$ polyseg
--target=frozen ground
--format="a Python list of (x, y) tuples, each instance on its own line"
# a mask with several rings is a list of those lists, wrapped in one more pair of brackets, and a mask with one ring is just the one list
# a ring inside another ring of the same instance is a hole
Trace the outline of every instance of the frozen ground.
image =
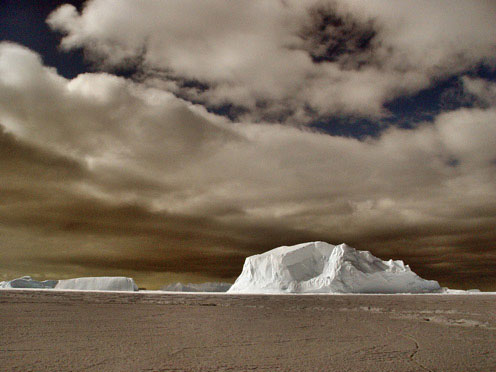
[(496, 371), (496, 294), (438, 295), (277, 295), (173, 294), (146, 292), (69, 292), (45, 290), (0, 290), (0, 363), (3, 371), (309, 371)]

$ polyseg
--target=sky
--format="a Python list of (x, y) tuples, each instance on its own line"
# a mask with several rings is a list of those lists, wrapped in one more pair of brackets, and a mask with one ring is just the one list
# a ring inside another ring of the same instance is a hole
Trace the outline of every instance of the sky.
[(318, 240), (335, 244), (344, 243), (386, 259), (402, 259), (418, 274), (448, 287), (496, 290), (496, 2), (487, 0), (416, 0), (254, 1), (132, 0), (46, 1), (2, 0), (0, 11), (0, 280), (29, 274), (38, 279), (112, 275), (133, 276), (140, 287), (155, 288), (173, 282), (233, 281), (240, 273), (245, 257), (280, 246)]

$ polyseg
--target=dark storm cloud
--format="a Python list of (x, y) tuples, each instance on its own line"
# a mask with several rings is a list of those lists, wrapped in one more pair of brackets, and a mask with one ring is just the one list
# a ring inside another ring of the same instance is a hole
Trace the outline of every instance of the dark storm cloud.
[[(1, 174), (0, 197), (0, 212), (2, 224), (15, 223), (18, 211), (27, 211), (41, 202), (48, 203), (56, 200), (64, 194), (71, 183), (81, 179), (88, 175), (84, 167), (74, 159), (68, 158), (38, 147), (25, 143), (6, 131), (0, 124), (0, 164)], [(40, 219), (37, 215), (34, 219)]]
[(72, 179), (82, 177), (85, 173), (85, 168), (74, 159), (63, 157), (41, 148), (25, 143), (10, 133), (6, 132), (4, 127), (0, 124), (0, 159), (3, 177), (25, 177), (30, 176), (34, 179), (42, 179), (51, 180), (63, 178)]

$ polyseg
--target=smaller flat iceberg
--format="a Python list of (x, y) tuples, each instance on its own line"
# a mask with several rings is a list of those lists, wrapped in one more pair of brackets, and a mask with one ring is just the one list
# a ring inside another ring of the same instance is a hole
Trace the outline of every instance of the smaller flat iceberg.
[(83, 277), (64, 280), (59, 280), (55, 287), (56, 290), (79, 290), (102, 291), (138, 291), (138, 287), (132, 278), (124, 277)]
[(324, 242), (311, 242), (290, 246), (282, 246), (261, 254), (251, 256), (246, 258), (242, 272), (227, 293), (425, 293), (442, 292), (438, 282), (421, 278), (400, 260), (392, 260), (384, 261), (374, 256), (368, 251), (357, 250), (344, 244), (334, 246)]
[(161, 291), (184, 292), (227, 292), (232, 284), (228, 283), (220, 282), (208, 282), (197, 284), (190, 283), (186, 284), (181, 283), (177, 283), (171, 284), (165, 286), (161, 288)]
[(29, 276), (23, 276), (23, 277), (15, 279), (8, 281), (4, 281), (0, 282), (0, 288), (6, 289), (10, 288), (15, 289), (15, 288), (20, 289), (30, 289), (28, 288), (37, 289), (53, 289), (56, 285), (58, 281), (56, 280), (52, 280), (38, 281), (34, 280)]

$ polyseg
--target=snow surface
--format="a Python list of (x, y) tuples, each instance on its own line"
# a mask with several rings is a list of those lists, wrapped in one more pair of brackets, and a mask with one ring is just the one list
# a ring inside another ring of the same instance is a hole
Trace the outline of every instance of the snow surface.
[(138, 288), (133, 279), (125, 277), (81, 277), (83, 278), (78, 278), (63, 280), (59, 280), (54, 289), (71, 290), (82, 290), (105, 291), (138, 291)]
[(427, 280), (422, 279), (400, 260), (383, 261), (373, 255), (368, 251), (360, 251), (343, 244), (335, 246), (324, 242), (312, 242), (289, 246), (282, 246), (261, 254), (248, 257), (245, 262), (242, 272), (227, 293), (421, 293), (440, 292), (441, 289), (437, 281)]
[(186, 292), (227, 292), (229, 288), (233, 285), (229, 283), (217, 282), (207, 282), (199, 284), (195, 284), (191, 283), (187, 284), (179, 283), (180, 282), (168, 285), (161, 288), (161, 291)]
[(53, 280), (39, 281), (34, 280), (29, 276), (23, 276), (23, 277), (11, 280), (12, 281), (4, 281), (0, 282), (0, 288), (25, 288), (46, 289), (51, 289), (55, 287), (57, 283), (57, 280)]

